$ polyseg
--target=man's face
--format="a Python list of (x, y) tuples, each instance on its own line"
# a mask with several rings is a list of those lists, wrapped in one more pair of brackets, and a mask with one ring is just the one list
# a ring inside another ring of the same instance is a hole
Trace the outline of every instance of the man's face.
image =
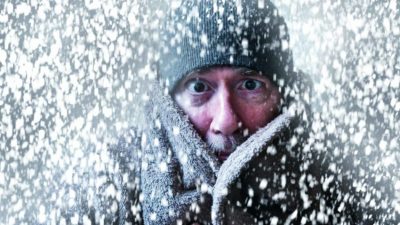
[(177, 103), (189, 117), (195, 128), (205, 142), (214, 150), (220, 161), (224, 161), (235, 149), (235, 148), (245, 140), (248, 135), (252, 134), (275, 118), (279, 110), (279, 105), (281, 98), (278, 88), (272, 84), (270, 80), (256, 72), (245, 68), (217, 67), (194, 72), (180, 81), (174, 93), (174, 98)]

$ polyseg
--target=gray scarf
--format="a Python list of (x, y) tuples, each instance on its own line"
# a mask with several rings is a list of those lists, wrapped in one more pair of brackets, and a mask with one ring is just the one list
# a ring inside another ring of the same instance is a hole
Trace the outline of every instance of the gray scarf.
[(209, 225), (212, 214), (212, 224), (216, 225), (229, 224), (250, 224), (256, 222), (249, 213), (231, 208), (236, 206), (228, 206), (226, 197), (229, 191), (229, 187), (236, 181), (243, 171), (246, 165), (252, 160), (272, 142), (277, 135), (287, 128), (294, 114), (290, 110), (279, 116), (240, 145), (221, 166), (215, 155), (210, 151), (194, 129), (187, 117), (174, 102), (169, 95), (163, 95), (158, 85), (153, 85), (153, 90), (151, 94), (151, 98), (146, 107), (147, 118), (149, 123), (144, 140), (142, 138), (142, 146), (143, 152), (141, 174), (141, 188), (143, 196), (142, 208), (144, 224), (171, 224), (198, 221)]

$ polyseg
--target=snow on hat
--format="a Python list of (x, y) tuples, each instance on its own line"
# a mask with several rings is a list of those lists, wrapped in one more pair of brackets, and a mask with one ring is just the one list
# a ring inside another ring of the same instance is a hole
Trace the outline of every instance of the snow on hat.
[(284, 80), (293, 72), (293, 65), (291, 53), (289, 47), (289, 37), (286, 25), (283, 18), (279, 16), (277, 10), (273, 4), (267, 0), (262, 1), (246, 0), (238, 0), (234, 1), (224, 0), (212, 1), (202, 0), (183, 1), (181, 5), (170, 11), (161, 26), (161, 33), (159, 41), (159, 58), (157, 65), (159, 77), (165, 80), (171, 91), (178, 81), (190, 72), (197, 69), (214, 66), (236, 66), (250, 68), (261, 72), (271, 80), (277, 82), (279, 78)]

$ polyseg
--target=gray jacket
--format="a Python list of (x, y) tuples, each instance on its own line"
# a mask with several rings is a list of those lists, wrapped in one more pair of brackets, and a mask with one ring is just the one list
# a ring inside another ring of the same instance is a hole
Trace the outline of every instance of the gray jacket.
[[(219, 225), (228, 224), (334, 224), (338, 223), (357, 224), (373, 224), (379, 221), (390, 221), (386, 217), (370, 207), (358, 204), (363, 197), (352, 190), (350, 183), (343, 180), (328, 181), (321, 162), (309, 151), (302, 151), (307, 147), (306, 133), (297, 119), (297, 115), (301, 115), (302, 107), (294, 104), (266, 126), (251, 136), (235, 150), (225, 162), (221, 165), (196, 132), (185, 115), (175, 104), (170, 96), (154, 92), (146, 110), (148, 124), (145, 129), (132, 128), (122, 136), (118, 143), (107, 150), (110, 156), (108, 169), (94, 175), (106, 181), (95, 190), (94, 198), (85, 198), (77, 209), (72, 209), (66, 213), (67, 223), (71, 223), (74, 212), (80, 212), (77, 220), (81, 225), (90, 220), (94, 224), (189, 224), (194, 223)], [(81, 188), (80, 196), (92, 196)]]
[(133, 128), (117, 145), (110, 148), (113, 160), (118, 163), (118, 171), (112, 175), (116, 188), (121, 192), (118, 208), (118, 216), (111, 220), (121, 225), (128, 221), (140, 224), (187, 224), (193, 222), (204, 224), (258, 224), (262, 222), (268, 223), (276, 221), (280, 223), (290, 223), (298, 218), (299, 211), (303, 211), (310, 206), (309, 202), (301, 203), (301, 194), (308, 196), (306, 201), (312, 201), (314, 189), (308, 187), (304, 178), (300, 176), (300, 170), (296, 159), (299, 155), (292, 144), (285, 139), (297, 113), (293, 107), (280, 115), (266, 126), (250, 137), (221, 165), (195, 131), (185, 115), (178, 108), (169, 96), (153, 93), (152, 99), (147, 106), (147, 116), (149, 124), (145, 130), (139, 132)]

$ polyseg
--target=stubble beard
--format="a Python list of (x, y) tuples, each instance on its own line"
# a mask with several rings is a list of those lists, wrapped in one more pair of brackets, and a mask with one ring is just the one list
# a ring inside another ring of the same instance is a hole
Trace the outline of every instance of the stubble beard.
[(244, 135), (240, 133), (241, 134), (235, 134), (227, 136), (219, 134), (207, 134), (206, 139), (206, 141), (210, 149), (211, 149), (221, 162), (225, 161), (230, 154), (235, 151), (238, 146), (245, 141), (245, 139)]

